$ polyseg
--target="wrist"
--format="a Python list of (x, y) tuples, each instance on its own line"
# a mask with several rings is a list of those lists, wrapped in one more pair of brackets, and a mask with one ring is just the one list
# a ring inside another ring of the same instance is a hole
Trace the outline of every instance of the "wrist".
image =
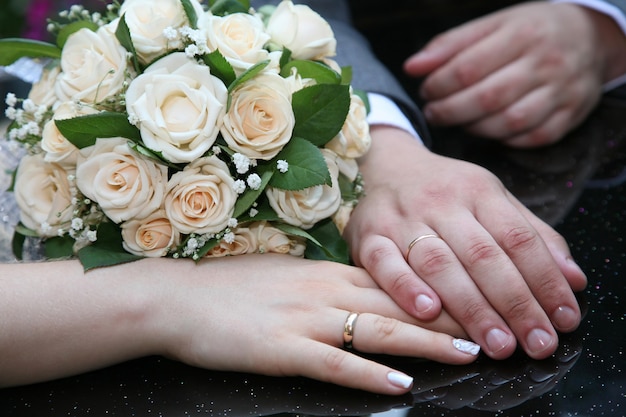
[(601, 66), (601, 80), (604, 84), (617, 78), (626, 73), (626, 36), (624, 32), (611, 16), (590, 8), (578, 6), (573, 6), (581, 8), (588, 18), (592, 26), (593, 34), (596, 38), (595, 45), (598, 45), (597, 49)]

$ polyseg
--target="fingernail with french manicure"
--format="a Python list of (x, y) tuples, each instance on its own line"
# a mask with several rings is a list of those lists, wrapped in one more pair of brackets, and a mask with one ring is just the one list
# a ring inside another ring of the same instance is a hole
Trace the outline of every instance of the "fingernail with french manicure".
[(416, 298), (415, 305), (416, 309), (418, 313), (425, 313), (429, 311), (433, 308), (434, 304), (434, 301), (429, 296), (422, 294), (421, 294)]
[(395, 386), (402, 388), (407, 389), (411, 387), (413, 382), (413, 378), (405, 374), (398, 372), (392, 371), (387, 374), (387, 378), (390, 383)]
[(453, 339), (453, 346), (458, 350), (464, 353), (469, 354), (475, 356), (480, 352), (480, 346), (470, 341), (462, 339)]

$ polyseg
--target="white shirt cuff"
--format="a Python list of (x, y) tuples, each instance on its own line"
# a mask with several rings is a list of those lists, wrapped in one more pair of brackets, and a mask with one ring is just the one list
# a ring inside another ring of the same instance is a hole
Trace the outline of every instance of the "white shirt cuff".
[(419, 135), (408, 118), (404, 114), (396, 104), (389, 98), (383, 95), (374, 93), (368, 93), (368, 98), (370, 105), (370, 110), (367, 119), (370, 125), (384, 125), (396, 127), (406, 131), (416, 138), (416, 140), (422, 141)]
[[(550, 0), (554, 3), (571, 3), (580, 5), (594, 10), (600, 13), (602, 13), (612, 18), (622, 31), (626, 34), (626, 17), (622, 11), (618, 7), (600, 0)], [(604, 92), (609, 91), (625, 83), (626, 83), (626, 73), (604, 84), (603, 89)]]

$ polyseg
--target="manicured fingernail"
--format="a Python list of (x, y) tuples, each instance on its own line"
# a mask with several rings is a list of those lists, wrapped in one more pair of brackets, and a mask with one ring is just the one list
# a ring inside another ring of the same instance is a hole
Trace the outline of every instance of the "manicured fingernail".
[(462, 339), (453, 339), (453, 344), (456, 349), (462, 352), (475, 356), (480, 352), (480, 346), (470, 341)]
[(511, 336), (502, 330), (497, 328), (492, 328), (487, 334), (486, 339), (487, 347), (491, 353), (496, 353), (506, 348), (511, 340)]
[(393, 371), (387, 374), (387, 378), (389, 382), (395, 386), (407, 389), (411, 387), (413, 382), (413, 378), (405, 374)]
[(578, 326), (579, 322), (579, 315), (571, 308), (566, 306), (562, 306), (557, 308), (554, 312), (552, 316), (554, 323), (559, 330), (566, 331), (573, 330)]
[(431, 298), (426, 295), (422, 294), (420, 294), (416, 299), (415, 303), (416, 309), (418, 313), (425, 313), (429, 311), (433, 308), (434, 304), (434, 302)]
[(540, 353), (553, 345), (553, 337), (546, 331), (542, 329), (533, 329), (528, 335), (526, 340), (529, 351), (535, 353)]

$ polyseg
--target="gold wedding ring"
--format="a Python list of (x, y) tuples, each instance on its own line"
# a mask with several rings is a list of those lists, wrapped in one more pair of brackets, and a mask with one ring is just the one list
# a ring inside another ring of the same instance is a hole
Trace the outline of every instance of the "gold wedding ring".
[(354, 312), (350, 312), (345, 321), (344, 326), (343, 338), (344, 342), (344, 349), (352, 349), (352, 342), (354, 330), (359, 313)]
[(408, 262), (410, 252), (411, 250), (419, 241), (430, 238), (439, 238), (440, 240), (440, 236), (436, 234), (426, 234), (418, 237), (411, 241), (408, 247), (405, 258)]

